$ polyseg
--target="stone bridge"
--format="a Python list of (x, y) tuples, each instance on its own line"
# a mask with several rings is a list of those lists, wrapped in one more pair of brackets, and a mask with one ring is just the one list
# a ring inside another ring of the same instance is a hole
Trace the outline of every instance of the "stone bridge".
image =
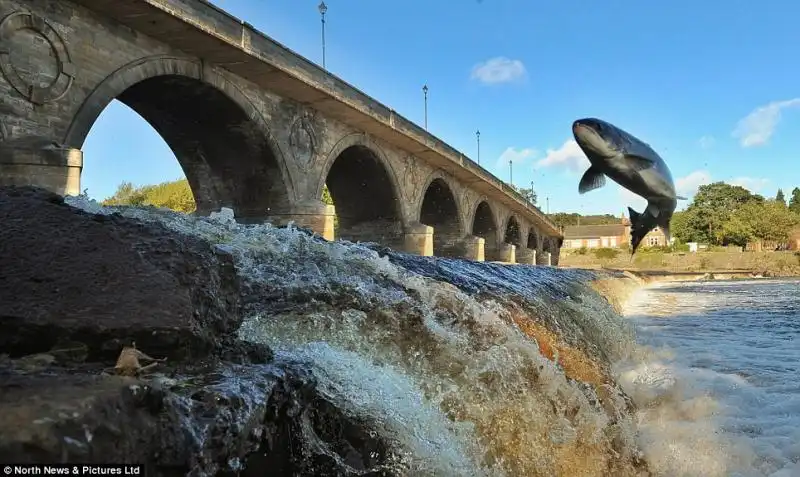
[[(299, 224), (326, 237), (375, 242), (412, 253), (520, 263), (557, 264), (562, 235), (540, 210), (477, 164), (396, 112), (204, 0), (0, 0), (0, 184), (37, 184), (62, 194), (79, 194), (83, 159), (81, 148), (94, 121), (114, 98), (136, 111), (166, 140), (185, 172), (201, 215), (228, 205), (241, 220)], [(320, 198), (326, 184), (336, 206), (325, 205)]]

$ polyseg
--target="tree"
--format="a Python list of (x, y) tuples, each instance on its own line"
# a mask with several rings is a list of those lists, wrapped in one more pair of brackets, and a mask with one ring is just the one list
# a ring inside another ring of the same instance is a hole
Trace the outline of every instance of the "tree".
[(334, 205), (332, 197), (328, 188), (327, 185), (324, 185), (322, 195), (322, 200), (325, 204), (330, 205)]
[(783, 192), (782, 189), (779, 188), (776, 195), (775, 200), (786, 205), (785, 197)]
[(510, 186), (526, 200), (535, 206), (537, 203), (537, 194), (533, 188), (521, 188), (514, 185)]
[(124, 182), (119, 185), (114, 195), (102, 201), (102, 205), (117, 205), (140, 206), (148, 205), (167, 208), (184, 213), (190, 213), (197, 209), (190, 186), (185, 178), (178, 180), (143, 186), (138, 188), (129, 182)]
[(728, 242), (743, 246), (753, 240), (760, 240), (770, 242), (785, 242), (789, 237), (791, 231), (800, 221), (800, 217), (788, 209), (782, 201), (770, 200), (762, 203), (753, 201), (743, 205), (733, 214), (723, 227)]
[(796, 187), (792, 190), (792, 194), (788, 205), (791, 210), (796, 213), (800, 214), (800, 188)]
[(759, 195), (755, 195), (743, 187), (727, 184), (723, 182), (710, 183), (699, 187), (693, 201), (686, 210), (687, 214), (687, 226), (692, 229), (691, 235), (694, 240), (714, 244), (725, 244), (725, 233), (723, 229), (724, 225), (741, 206), (752, 201), (763, 203), (765, 199)]
[(690, 213), (685, 211), (674, 212), (670, 222), (670, 231), (672, 236), (679, 242), (684, 243), (695, 241), (694, 230), (689, 225)]

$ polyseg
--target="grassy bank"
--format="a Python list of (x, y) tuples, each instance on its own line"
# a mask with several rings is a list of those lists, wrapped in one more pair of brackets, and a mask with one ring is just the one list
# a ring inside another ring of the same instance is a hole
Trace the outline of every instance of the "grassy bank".
[(641, 250), (631, 259), (629, 252), (620, 250), (615, 254), (608, 249), (594, 249), (584, 253), (562, 250), (559, 265), (568, 267), (591, 268), (605, 268), (683, 272), (695, 272), (729, 270), (749, 270), (761, 273), (766, 272), (773, 276), (800, 276), (800, 252), (789, 251), (779, 252), (759, 252), (713, 251), (693, 253)]

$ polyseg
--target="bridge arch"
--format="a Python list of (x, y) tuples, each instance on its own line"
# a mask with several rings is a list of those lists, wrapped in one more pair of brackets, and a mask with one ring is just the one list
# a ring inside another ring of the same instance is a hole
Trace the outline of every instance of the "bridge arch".
[(540, 244), (541, 238), (533, 225), (529, 229), (527, 240), (526, 248), (533, 250), (540, 250)]
[(522, 247), (522, 232), (519, 220), (512, 214), (508, 216), (504, 230), (504, 242), (515, 245), (518, 249)]
[(112, 100), (116, 99), (134, 110), (158, 132), (176, 156), (190, 184), (200, 214), (206, 214), (223, 206), (232, 207), (239, 217), (256, 219), (287, 210), (296, 194), (282, 152), (271, 134), (267, 121), (243, 92), (217, 70), (196, 59), (160, 55), (143, 58), (122, 66), (103, 80), (85, 99), (74, 116), (63, 140), (65, 146), (81, 148), (93, 124)]
[(317, 197), (321, 197), (326, 184), (334, 205), (338, 222), (337, 237), (353, 241), (365, 241), (376, 242), (395, 248), (401, 248), (403, 243), (403, 211), (398, 193), (399, 187), (389, 162), (383, 151), (363, 134), (357, 133), (344, 136), (329, 152), (324, 164), (316, 192)]
[(464, 254), (458, 249), (460, 240), (465, 234), (463, 225), (460, 219), (461, 215), (454, 191), (454, 187), (441, 175), (435, 173), (429, 179), (422, 191), (419, 207), (419, 222), (434, 228), (433, 241), (433, 250), (435, 256), (460, 256)]
[(470, 214), (472, 235), (485, 239), (485, 251), (493, 251), (497, 249), (498, 229), (496, 215), (488, 201), (484, 200), (480, 200), (476, 205), (472, 213)]

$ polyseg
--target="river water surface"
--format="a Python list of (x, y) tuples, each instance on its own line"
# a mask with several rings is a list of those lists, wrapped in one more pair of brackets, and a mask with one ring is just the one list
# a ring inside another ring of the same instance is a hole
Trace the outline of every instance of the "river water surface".
[(636, 326), (639, 342), (650, 350), (642, 362), (618, 366), (619, 379), (638, 404), (657, 403), (649, 410), (646, 404), (639, 413), (640, 429), (649, 461), (668, 475), (800, 477), (800, 303), (800, 280), (747, 280), (737, 281), (663, 283), (638, 291), (626, 305), (626, 314)]

